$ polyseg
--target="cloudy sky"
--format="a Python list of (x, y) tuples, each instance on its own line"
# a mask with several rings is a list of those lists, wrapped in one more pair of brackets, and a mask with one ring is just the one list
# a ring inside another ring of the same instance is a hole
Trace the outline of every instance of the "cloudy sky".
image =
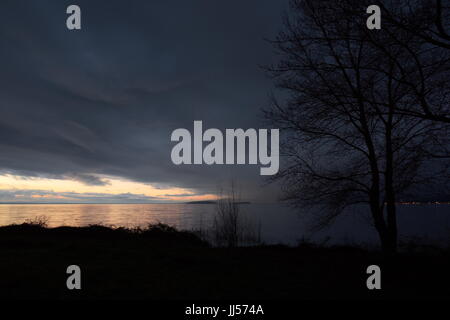
[[(174, 166), (169, 154), (174, 144), (170, 140), (170, 133), (177, 128), (192, 129), (194, 120), (203, 120), (204, 128), (263, 128), (260, 109), (267, 105), (272, 84), (260, 67), (275, 61), (273, 49), (264, 39), (273, 37), (280, 28), (282, 13), (287, 7), (287, 1), (259, 0), (246, 1), (234, 0), (221, 1), (199, 0), (186, 1), (102, 0), (91, 1), (33, 0), (1, 0), (0, 8), (0, 202), (159, 202), (211, 199), (219, 188), (233, 179), (239, 184), (246, 199), (255, 201), (275, 199), (277, 187), (270, 185), (259, 175), (259, 166)], [(66, 7), (71, 4), (80, 5), (82, 12), (82, 31), (69, 31), (66, 27)]]

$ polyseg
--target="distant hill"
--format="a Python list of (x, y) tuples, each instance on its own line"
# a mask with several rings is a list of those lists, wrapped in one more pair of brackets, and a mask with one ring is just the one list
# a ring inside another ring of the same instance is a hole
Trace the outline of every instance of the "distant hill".
[[(217, 204), (217, 201), (213, 200), (205, 200), (203, 201), (193, 201), (187, 202), (184, 204)], [(237, 202), (237, 204), (250, 204), (250, 202), (247, 202), (243, 201), (241, 202)]]
[(187, 204), (216, 204), (217, 202), (218, 201), (205, 200), (203, 201), (191, 201), (184, 203)]

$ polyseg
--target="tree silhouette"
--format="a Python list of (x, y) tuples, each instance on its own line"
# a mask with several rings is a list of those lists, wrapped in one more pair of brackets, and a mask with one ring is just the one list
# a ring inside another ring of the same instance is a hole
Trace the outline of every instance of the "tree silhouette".
[[(399, 31), (408, 35), (409, 43), (401, 41), (392, 37), (398, 44), (408, 50), (413, 60), (414, 58), (417, 71), (417, 75), (409, 84), (414, 90), (417, 101), (417, 106), (408, 110), (400, 110), (403, 112), (410, 115), (434, 121), (438, 121), (450, 123), (450, 107), (447, 96), (443, 97), (440, 101), (436, 102), (434, 98), (437, 97), (436, 91), (442, 91), (443, 86), (448, 92), (448, 87), (446, 79), (440, 79), (440, 84), (435, 77), (432, 81), (427, 76), (427, 70), (430, 66), (430, 60), (441, 59), (441, 64), (434, 64), (436, 67), (449, 70), (447, 61), (440, 56), (443, 50), (450, 50), (450, 30), (449, 21), (450, 10), (449, 1), (435, 0), (419, 0), (407, 1), (401, 0), (395, 2), (381, 1), (380, 6), (382, 7), (383, 19), (386, 24), (386, 32), (394, 33)], [(424, 45), (418, 50), (410, 45), (411, 39)], [(397, 57), (393, 56), (390, 58), (396, 62), (402, 64)], [(373, 44), (382, 45), (376, 42)]]
[[(293, 0), (291, 4), (291, 14), (286, 17), (284, 29), (273, 42), (280, 55), (279, 63), (268, 68), (278, 87), (286, 92), (287, 96), (283, 104), (274, 98), (272, 107), (264, 112), (267, 118), (285, 133), (282, 151), (287, 164), (276, 177), (284, 182), (285, 199), (297, 207), (308, 207), (318, 214), (318, 228), (330, 224), (348, 205), (365, 203), (369, 205), (373, 223), (379, 235), (383, 251), (391, 253), (397, 249), (396, 201), (415, 186), (432, 182), (425, 165), (431, 154), (442, 147), (448, 128), (445, 122), (430, 121), (427, 117), (413, 116), (410, 111), (418, 109), (418, 76), (423, 83), (442, 84), (448, 63), (447, 52), (428, 52), (429, 44), (401, 28), (385, 32), (386, 26), (380, 32), (366, 29), (365, 9), (372, 3), (359, 0), (345, 0), (337, 2), (329, 0)], [(434, 98), (433, 108), (444, 105), (442, 98), (421, 88), (428, 99)], [(418, 71), (416, 58), (419, 53), (424, 54), (419, 58), (433, 58)]]
[(401, 0), (395, 3), (395, 7), (403, 7), (405, 10), (392, 10), (394, 2), (384, 5), (385, 1), (380, 1), (379, 3), (388, 22), (410, 33), (412, 33), (431, 44), (445, 48), (450, 49), (450, 33), (447, 20), (450, 7), (447, 0), (411, 0), (407, 1)]

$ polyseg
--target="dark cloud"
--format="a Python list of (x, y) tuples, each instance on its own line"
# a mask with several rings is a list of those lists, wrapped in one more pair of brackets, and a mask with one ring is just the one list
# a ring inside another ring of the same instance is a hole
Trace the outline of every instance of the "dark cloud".
[(229, 128), (260, 127), (260, 110), (267, 102), (267, 93), (273, 88), (270, 80), (266, 78), (259, 65), (269, 64), (273, 58), (272, 48), (263, 38), (272, 37), (279, 29), (282, 11), (286, 8), (286, 1), (210, 1), (205, 0), (183, 1), (119, 1), (115, 0), (77, 1), (82, 10), (82, 30), (74, 32), (65, 28), (65, 9), (72, 1), (45, 1), (3, 0), (0, 5), (0, 170), (33, 176), (71, 177), (86, 184), (101, 185), (108, 182), (97, 178), (98, 174), (118, 176), (159, 186), (176, 186), (196, 189), (200, 194), (234, 177), (239, 179), (250, 197), (274, 193), (261, 188), (262, 180), (257, 166), (210, 167), (174, 166), (170, 159), (170, 132), (179, 127), (191, 128), (194, 120), (203, 120), (206, 127)]
[(68, 175), (67, 177), (73, 180), (81, 182), (84, 184), (94, 186), (105, 186), (111, 184), (108, 180), (100, 178), (100, 177), (87, 174), (71, 174), (73, 175)]

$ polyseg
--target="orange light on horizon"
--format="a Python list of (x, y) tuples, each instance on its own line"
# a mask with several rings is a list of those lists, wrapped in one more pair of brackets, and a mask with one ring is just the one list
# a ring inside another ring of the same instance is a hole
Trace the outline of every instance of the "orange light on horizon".
[[(157, 200), (178, 202), (183, 201), (193, 201), (212, 200), (217, 199), (217, 195), (213, 194), (198, 194), (193, 190), (185, 188), (174, 187), (162, 188), (156, 188), (150, 184), (133, 181), (117, 177), (107, 176), (97, 176), (108, 183), (104, 185), (86, 185), (79, 181), (70, 178), (60, 179), (37, 177), (27, 177), (9, 174), (0, 175), (0, 190), (18, 192), (34, 191), (30, 197), (34, 199), (59, 200), (71, 200), (70, 196), (64, 195), (64, 193), (86, 194), (111, 195), (132, 194), (141, 196), (150, 197)], [(21, 194), (17, 194), (19, 199)]]

